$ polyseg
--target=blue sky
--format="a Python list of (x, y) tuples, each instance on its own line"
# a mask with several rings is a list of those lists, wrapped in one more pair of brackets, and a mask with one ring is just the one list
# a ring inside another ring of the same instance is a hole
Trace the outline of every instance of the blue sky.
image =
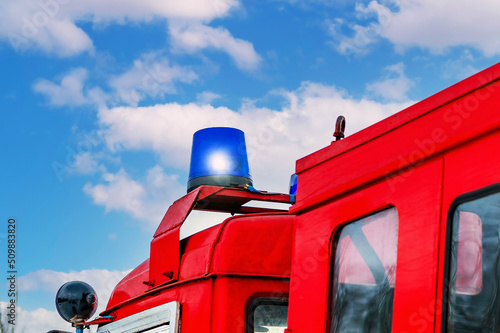
[[(329, 144), (338, 114), (347, 117), (347, 136), (500, 61), (499, 3), (493, 1), (445, 0), (313, 1), (291, 0), (259, 1), (215, 0), (162, 1), (102, 0), (19, 0), (0, 3), (0, 100), (1, 170), (0, 211), (5, 229), (9, 217), (17, 218), (21, 329), (28, 333), (67, 327), (54, 311), (54, 295), (61, 283), (78, 278), (92, 283), (105, 301), (115, 283), (128, 271), (147, 258), (152, 234), (170, 204), (185, 193), (192, 133), (208, 126), (232, 126), (245, 130), (250, 156), (250, 166), (256, 188), (285, 192), (295, 160)], [(199, 216), (182, 232), (186, 235), (203, 225)], [(0, 231), (0, 239), (5, 246), (5, 231)], [(7, 301), (6, 292), (1, 292), (0, 301)]]

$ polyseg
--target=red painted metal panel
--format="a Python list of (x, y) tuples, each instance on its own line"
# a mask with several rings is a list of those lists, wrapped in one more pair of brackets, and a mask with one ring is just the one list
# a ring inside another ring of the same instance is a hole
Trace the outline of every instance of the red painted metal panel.
[(399, 189), (392, 194), (394, 202), (400, 216), (397, 270), (394, 305), (393, 332), (433, 332), (433, 322), (435, 318), (435, 308), (436, 286), (439, 240), (442, 186), (442, 174), (443, 166), (441, 158), (425, 164), (413, 171), (408, 171), (411, 175), (411, 179), (400, 184)]
[(239, 216), (228, 220), (221, 229), (220, 235), (214, 250), (212, 266), (212, 271), (219, 273), (231, 273), (288, 277), (290, 270), (292, 245), (293, 223), (294, 217), (289, 215), (269, 214), (265, 215)]
[[(230, 211), (234, 213), (242, 210), (242, 205), (252, 200), (276, 202), (290, 202), (290, 195), (267, 193), (253, 193), (244, 189), (236, 188), (226, 188), (211, 186), (201, 186), (175, 202), (168, 210), (158, 228), (151, 243), (149, 278), (143, 282), (151, 288), (155, 288), (166, 283), (171, 283), (178, 280), (181, 259), (180, 244), (180, 228), (192, 209)], [(242, 211), (252, 212), (261, 211), (269, 212), (274, 210), (246, 207)], [(188, 277), (191, 274), (186, 272)]]
[(155, 287), (168, 282), (177, 281), (179, 276), (180, 262), (180, 226), (174, 229), (155, 237), (151, 243), (150, 258), (149, 279), (146, 284), (151, 287)]
[(260, 277), (237, 277), (223, 276), (218, 278), (214, 281), (213, 298), (213, 315), (211, 332), (246, 333), (246, 323), (248, 307), (253, 300), (259, 297), (288, 297), (288, 291), (289, 285), (287, 280), (281, 279), (271, 279)]
[[(442, 165), (441, 159), (436, 159), (407, 171), (412, 177), (405, 177), (405, 181), (396, 183), (392, 189), (383, 181), (300, 215), (296, 218), (296, 225), (290, 289), (289, 329), (293, 332), (327, 332), (330, 296), (331, 244), (333, 236), (343, 224), (360, 218), (392, 205), (397, 208), (399, 219), (399, 235), (393, 322), (393, 332), (415, 332), (417, 325), (421, 324), (421, 309), (427, 310), (434, 302), (436, 294), (436, 285), (438, 250)], [(419, 332), (433, 332), (434, 307), (430, 313), (424, 312), (425, 320), (430, 319), (426, 326), (418, 326)]]
[(167, 211), (154, 235), (155, 238), (168, 231), (180, 226), (184, 221), (194, 206), (199, 194), (201, 188), (192, 191), (183, 197), (179, 199), (172, 204)]
[(144, 294), (148, 287), (141, 282), (147, 281), (149, 277), (149, 259), (141, 264), (120, 281), (114, 289), (107, 304), (106, 311), (120, 304), (138, 296)]
[(150, 250), (150, 259), (149, 276), (148, 280), (143, 282), (149, 287), (153, 288), (166, 283), (177, 281), (179, 277), (180, 261), (180, 229), (186, 218), (193, 208), (196, 202), (202, 187), (192, 191), (172, 204), (165, 215), (158, 228), (151, 243)]
[(157, 237), (166, 232), (175, 228), (180, 227), (192, 209), (203, 210), (207, 210), (224, 211), (236, 213), (243, 212), (241, 213), (264, 212), (271, 212), (275, 210), (271, 209), (259, 208), (250, 209), (253, 207), (244, 207), (241, 212), (241, 206), (252, 200), (258, 201), (290, 203), (290, 195), (264, 192), (258, 193), (254, 193), (241, 188), (227, 188), (212, 186), (201, 186), (174, 202), (167, 211), (153, 237)]
[(215, 200), (223, 201), (227, 199), (235, 203), (242, 205), (249, 201), (254, 200), (260, 201), (275, 202), (290, 203), (290, 196), (286, 194), (278, 193), (274, 193), (263, 191), (258, 192), (260, 193), (252, 192), (248, 191), (243, 188), (225, 188), (209, 186), (204, 186), (199, 196), (198, 200), (209, 199), (208, 201), (217, 201)]
[(218, 225), (193, 235), (181, 241), (181, 260), (179, 281), (186, 280), (202, 276), (209, 274), (209, 270), (212, 254), (213, 245), (217, 238), (220, 229), (222, 225)]
[[(179, 280), (162, 286), (163, 280), (155, 280), (155, 284), (151, 290), (142, 283), (152, 276), (162, 278), (163, 269), (174, 266), (174, 262), (168, 263), (170, 246), (178, 236), (173, 234), (177, 228), (162, 234), (153, 240), (151, 260), (158, 262), (158, 266), (152, 265), (147, 261), (132, 272), (116, 287), (108, 304), (106, 314), (113, 313), (119, 318), (141, 311), (144, 301), (151, 306), (157, 302), (151, 298), (175, 300), (179, 301), (191, 293), (190, 285), (197, 286), (199, 282), (225, 275), (235, 279), (246, 279), (246, 281), (262, 281), (268, 277), (273, 281), (279, 281), (280, 290), (288, 290), (288, 279), (290, 270), (293, 227), (294, 216), (282, 214), (240, 216), (229, 219), (223, 224), (210, 228), (183, 240), (180, 247), (181, 255)], [(255, 282), (255, 289), (243, 289), (238, 293), (228, 293), (240, 301), (245, 301), (247, 291), (252, 290), (256, 293), (263, 290), (272, 291), (267, 289), (272, 283)], [(155, 253), (161, 256), (155, 258)], [(173, 295), (173, 297), (158, 295)], [(176, 258), (175, 254), (170, 258)]]
[[(445, 248), (447, 216), (452, 202), (459, 196), (491, 185), (500, 183), (500, 147), (500, 132), (495, 132), (472, 141), (468, 144), (445, 155), (445, 170), (443, 200), (443, 206), (440, 242), (440, 256), (437, 301), (437, 313), (441, 314), (444, 310), (442, 306), (443, 287), (447, 278), (444, 274), (444, 260), (446, 252), (450, 250)], [(436, 327), (436, 331), (441, 330), (441, 316), (437, 316)]]
[[(203, 231), (181, 241), (181, 254), (182, 252), (180, 271), (180, 280), (189, 280), (197, 277), (201, 278), (208, 274), (208, 269), (211, 256), (211, 250), (218, 234), (219, 225)], [(133, 299), (143, 296), (150, 288), (142, 282), (149, 281), (149, 258), (136, 268), (123, 279), (115, 288), (111, 296), (106, 309), (108, 310)]]
[(181, 317), (182, 333), (187, 333), (210, 332), (210, 324), (212, 313), (212, 288), (213, 278), (206, 278), (193, 281), (188, 284), (181, 285), (150, 294), (146, 294), (142, 297), (133, 301), (122, 304), (119, 308), (104, 312), (103, 314), (110, 315), (115, 315), (117, 320), (127, 317), (131, 315), (175, 300), (181, 302)]

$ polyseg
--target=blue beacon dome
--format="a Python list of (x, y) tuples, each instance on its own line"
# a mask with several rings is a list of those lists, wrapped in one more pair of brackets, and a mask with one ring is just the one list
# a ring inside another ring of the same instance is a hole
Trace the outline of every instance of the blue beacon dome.
[(201, 185), (223, 186), (227, 187), (231, 186), (248, 184), (252, 186), (252, 181), (249, 168), (244, 133), (239, 129), (224, 127), (214, 127), (200, 130), (194, 133), (191, 157), (190, 170), (187, 187), (189, 192)]

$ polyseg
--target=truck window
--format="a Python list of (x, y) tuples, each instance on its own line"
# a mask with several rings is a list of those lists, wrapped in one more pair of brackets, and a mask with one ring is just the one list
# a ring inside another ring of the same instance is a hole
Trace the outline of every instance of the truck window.
[(250, 333), (264, 332), (271, 333), (282, 333), (287, 326), (288, 299), (282, 298), (258, 298), (251, 303), (248, 310), (248, 327), (247, 332)]
[(448, 304), (446, 325), (448, 332), (498, 332), (500, 328), (500, 274), (500, 193), (494, 193), (461, 203), (452, 210), (451, 218), (449, 279), (448, 288)]
[(353, 332), (390, 333), (392, 325), (392, 314), (394, 290), (396, 271), (398, 224), (398, 217), (397, 210), (392, 207), (346, 225), (337, 236), (334, 246), (333, 270), (331, 288), (331, 315), (330, 332), (341, 333)]

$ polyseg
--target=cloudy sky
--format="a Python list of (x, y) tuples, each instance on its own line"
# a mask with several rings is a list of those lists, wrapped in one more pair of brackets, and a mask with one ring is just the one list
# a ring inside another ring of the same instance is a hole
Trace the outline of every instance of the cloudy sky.
[[(0, 255), (5, 257), (7, 218), (15, 217), (18, 225), (19, 315), (18, 332), (31, 333), (70, 328), (55, 313), (54, 296), (61, 283), (74, 279), (88, 281), (99, 293), (102, 310), (114, 284), (149, 255), (149, 244), (156, 226), (172, 201), (185, 194), (192, 135), (198, 129), (213, 126), (231, 126), (245, 130), (255, 187), (272, 191), (286, 191), (295, 160), (331, 143), (335, 119), (341, 114), (347, 117), (347, 136), (494, 64), (500, 60), (500, 3), (496, 0), (381, 0), (377, 1), (307, 0), (238, 1), (234, 0), (85, 0), (5, 0), (0, 2), (0, 116), (1, 156)], [(200, 222), (200, 217), (182, 231), (188, 235)], [(0, 277), (6, 273), (5, 260), (0, 259)], [(0, 302), (9, 301), (5, 291), (0, 292)]]

